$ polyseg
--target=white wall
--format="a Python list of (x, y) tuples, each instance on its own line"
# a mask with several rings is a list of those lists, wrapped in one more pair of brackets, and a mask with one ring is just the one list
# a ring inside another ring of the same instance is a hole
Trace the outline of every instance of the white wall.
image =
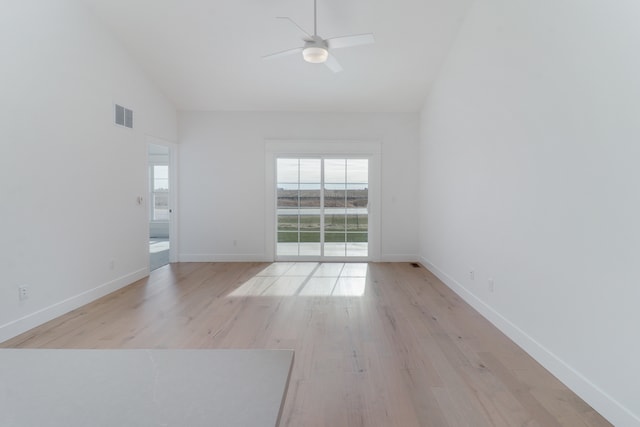
[[(2, 241), (0, 248), (0, 342), (10, 337), (146, 275), (148, 271), (147, 208), (136, 203), (137, 196), (147, 196), (147, 160), (145, 133), (176, 141), (176, 115), (174, 107), (157, 91), (114, 40), (83, 6), (71, 0), (11, 0), (3, 2), (0, 18), (0, 164), (0, 222)], [(134, 131), (112, 124), (114, 101), (134, 110)], [(31, 293), (28, 300), (18, 302), (18, 286), (26, 285)]]
[[(640, 70), (640, 3), (634, 0), (607, 2), (599, 0), (476, 0), (421, 116), (420, 254), (423, 262), (611, 421), (618, 426), (640, 425), (640, 283), (637, 275), (640, 253)], [(495, 279), (495, 292), (489, 292), (489, 278)], [(468, 269), (475, 269), (475, 280), (470, 280)]]
[(206, 112), (181, 112), (178, 119), (180, 146), (179, 175), (180, 236), (179, 256), (182, 261), (245, 260), (263, 260), (267, 259), (265, 236), (265, 139), (290, 140), (378, 140), (382, 143), (381, 166), (381, 206), (381, 257), (387, 260), (416, 260), (418, 247), (417, 228), (418, 113), (383, 114), (354, 114)]

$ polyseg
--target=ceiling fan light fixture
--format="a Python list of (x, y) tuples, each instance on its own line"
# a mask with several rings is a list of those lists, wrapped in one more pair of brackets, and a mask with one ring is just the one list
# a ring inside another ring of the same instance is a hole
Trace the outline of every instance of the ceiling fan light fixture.
[(327, 61), (328, 57), (328, 50), (323, 47), (312, 46), (308, 47), (305, 47), (302, 52), (304, 60), (310, 63), (323, 63)]

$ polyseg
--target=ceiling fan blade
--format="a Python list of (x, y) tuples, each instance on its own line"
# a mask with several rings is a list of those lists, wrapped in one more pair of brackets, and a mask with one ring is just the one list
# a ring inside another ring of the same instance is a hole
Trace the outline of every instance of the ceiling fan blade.
[(274, 59), (294, 54), (301, 53), (303, 49), (303, 47), (299, 47), (297, 48), (289, 49), (271, 54), (263, 56), (262, 59), (267, 60)]
[(362, 34), (346, 36), (331, 38), (326, 40), (329, 48), (332, 49), (342, 48), (375, 43), (375, 39), (373, 33), (365, 33), (367, 34)]
[(289, 17), (276, 17), (276, 19), (282, 19), (287, 20), (290, 22), (306, 35), (309, 39), (310, 38), (313, 36), (310, 34), (294, 21)]
[(333, 55), (329, 54), (328, 58), (327, 59), (324, 64), (333, 72), (336, 73), (342, 71), (343, 69), (339, 62), (337, 60)]

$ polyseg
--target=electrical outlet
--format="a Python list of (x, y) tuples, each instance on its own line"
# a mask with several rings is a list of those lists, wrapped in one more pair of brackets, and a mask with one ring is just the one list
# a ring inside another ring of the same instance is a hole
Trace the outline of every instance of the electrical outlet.
[(475, 271), (472, 269), (470, 269), (469, 272), (469, 278), (470, 280), (474, 280), (475, 278)]
[(488, 286), (489, 292), (493, 293), (494, 291), (494, 279), (492, 278), (491, 277), (488, 281)]
[(27, 300), (29, 297), (29, 290), (26, 286), (22, 286), (18, 288), (19, 300), (22, 301)]
[(111, 260), (109, 263), (109, 268), (110, 270), (114, 270), (115, 268), (115, 260)]

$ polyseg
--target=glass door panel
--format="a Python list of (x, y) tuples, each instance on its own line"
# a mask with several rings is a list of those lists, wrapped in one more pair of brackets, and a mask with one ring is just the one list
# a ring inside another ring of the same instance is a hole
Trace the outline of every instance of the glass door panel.
[(346, 257), (346, 159), (324, 159), (324, 177), (325, 213), (325, 239), (324, 250), (326, 256), (335, 256)]
[(277, 256), (341, 257), (368, 257), (368, 159), (296, 159), (278, 158), (277, 166)]
[(321, 159), (299, 159), (300, 180), (300, 215), (299, 228), (300, 232), (299, 247), (299, 255), (310, 256), (317, 256), (321, 255), (321, 169)]
[(347, 174), (346, 183), (346, 196), (347, 226), (346, 230), (347, 234), (347, 256), (368, 256), (368, 177), (369, 175), (367, 159), (346, 159), (346, 170)]
[(277, 230), (278, 252), (281, 255), (298, 255), (299, 238), (298, 234), (299, 208), (299, 168), (297, 159), (278, 159), (277, 192)]
[(277, 168), (277, 255), (296, 256), (321, 256), (321, 230), (320, 219), (321, 197), (321, 159), (278, 159)]

